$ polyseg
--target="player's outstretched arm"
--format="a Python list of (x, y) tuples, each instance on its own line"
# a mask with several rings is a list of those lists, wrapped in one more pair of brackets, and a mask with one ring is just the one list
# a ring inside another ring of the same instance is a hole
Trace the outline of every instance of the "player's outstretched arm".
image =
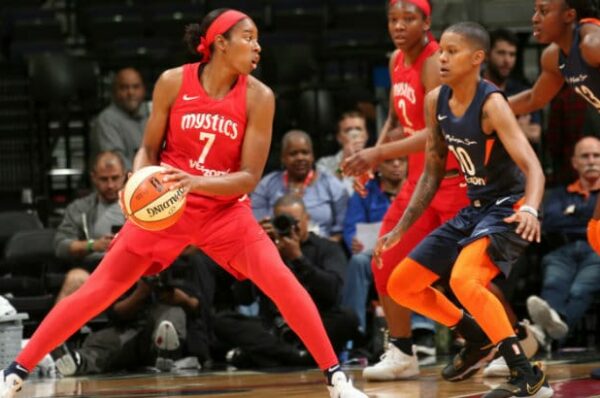
[(505, 221), (520, 223), (515, 231), (528, 241), (540, 241), (540, 224), (536, 213), (540, 206), (543, 195), (545, 179), (539, 160), (522, 130), (521, 130), (515, 117), (511, 112), (510, 108), (502, 95), (494, 92), (488, 99), (483, 107), (482, 118), (482, 125), (485, 132), (495, 131), (510, 156), (525, 175), (526, 179), (524, 206)]
[(448, 150), (442, 131), (436, 119), (436, 106), (439, 93), (439, 89), (435, 89), (426, 95), (425, 106), (427, 129), (428, 135), (425, 154), (425, 166), (424, 171), (417, 184), (408, 206), (399, 222), (393, 230), (379, 239), (375, 248), (374, 253), (376, 259), (386, 250), (398, 243), (404, 234), (418, 219), (429, 205), (436, 193), (444, 176), (446, 162)]
[(550, 44), (543, 52), (541, 59), (541, 73), (532, 88), (509, 97), (509, 101), (510, 107), (515, 114), (521, 115), (530, 113), (540, 109), (551, 101), (551, 100), (560, 90), (564, 82), (564, 79), (559, 70), (558, 59), (559, 49), (556, 44)]

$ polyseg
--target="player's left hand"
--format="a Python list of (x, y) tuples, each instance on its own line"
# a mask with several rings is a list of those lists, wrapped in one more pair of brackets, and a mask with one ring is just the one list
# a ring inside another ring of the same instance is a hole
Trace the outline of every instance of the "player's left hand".
[(389, 232), (378, 239), (376, 243), (375, 247), (373, 251), (373, 257), (378, 268), (378, 269), (382, 269), (383, 265), (381, 257), (383, 253), (388, 250), (392, 247), (399, 243), (402, 238), (403, 234), (399, 229), (395, 228)]
[(527, 212), (523, 211), (518, 211), (503, 220), (507, 223), (518, 223), (517, 227), (515, 231), (518, 234), (524, 239), (530, 242), (534, 241), (539, 243), (541, 240), (541, 232), (540, 223), (537, 217)]
[(172, 167), (167, 167), (165, 172), (163, 173), (162, 182), (168, 182), (173, 183), (169, 186), (169, 190), (174, 190), (183, 189), (185, 194), (186, 194), (193, 189), (196, 183), (198, 176), (194, 176), (183, 171)]

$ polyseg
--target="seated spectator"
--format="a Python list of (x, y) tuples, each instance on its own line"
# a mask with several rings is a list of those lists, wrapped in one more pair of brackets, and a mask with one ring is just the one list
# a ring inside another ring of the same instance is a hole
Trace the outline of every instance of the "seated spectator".
[(354, 191), (353, 184), (354, 178), (343, 175), (340, 167), (342, 160), (364, 148), (368, 140), (369, 136), (364, 115), (356, 111), (353, 111), (342, 114), (338, 121), (336, 139), (341, 148), (335, 155), (328, 156), (320, 158), (316, 164), (318, 169), (325, 171), (337, 177), (344, 184), (350, 196)]
[(149, 117), (150, 109), (149, 104), (144, 101), (146, 92), (142, 76), (138, 70), (128, 67), (118, 71), (113, 81), (112, 102), (98, 116), (92, 124), (92, 154), (104, 151), (115, 151), (122, 155), (125, 161), (125, 167), (127, 171), (131, 170), (134, 157), (142, 141), (143, 134)]
[(95, 158), (90, 174), (95, 191), (87, 196), (76, 200), (67, 206), (64, 217), (57, 229), (54, 242), (56, 256), (60, 259), (66, 260), (74, 266), (67, 274), (57, 298), (57, 302), (61, 300), (79, 288), (85, 281), (101, 259), (119, 228), (123, 225), (125, 220), (118, 202), (118, 192), (123, 188), (126, 176), (123, 158), (117, 152), (111, 151), (100, 152)]
[(384, 161), (379, 165), (375, 178), (367, 182), (365, 189), (367, 193), (364, 197), (355, 192), (350, 198), (344, 224), (343, 236), (345, 244), (352, 255), (346, 271), (346, 282), (343, 289), (342, 304), (346, 307), (353, 309), (360, 321), (360, 329), (363, 333), (367, 333), (366, 322), (366, 315), (368, 296), (373, 280), (371, 268), (372, 249), (365, 250), (364, 245), (356, 236), (357, 223), (379, 223), (395, 197), (406, 174), (407, 163), (405, 158)]
[(594, 137), (584, 137), (576, 143), (571, 164), (578, 174), (578, 179), (570, 185), (558, 188), (548, 193), (544, 201), (544, 221), (542, 225), (545, 240), (555, 249), (542, 258), (542, 269), (543, 275), (541, 297), (532, 296), (527, 299), (527, 306), (530, 317), (537, 324), (553, 339), (561, 339), (567, 336), (568, 332), (584, 315), (594, 296), (600, 289), (600, 257), (590, 246), (586, 237), (587, 225), (592, 216), (600, 187), (600, 140)]
[[(379, 223), (395, 197), (406, 174), (407, 163), (405, 158), (384, 161), (378, 165), (375, 178), (367, 182), (365, 186), (366, 193), (364, 197), (358, 193), (354, 193), (350, 199), (344, 224), (344, 242), (352, 254), (346, 273), (346, 282), (344, 286), (342, 298), (342, 305), (353, 310), (360, 320), (360, 331), (364, 334), (368, 334), (367, 321), (367, 313), (369, 293), (373, 282), (373, 276), (371, 266), (372, 250), (365, 251), (363, 243), (356, 238), (356, 224), (361, 223)], [(412, 319), (412, 327), (418, 355), (422, 357), (435, 355), (435, 347), (433, 337), (435, 330), (434, 322), (413, 312)], [(374, 351), (378, 351), (378, 347), (371, 347)], [(376, 339), (379, 337), (373, 334), (372, 339)], [(378, 352), (371, 353), (377, 356)]]
[(318, 229), (318, 234), (341, 242), (342, 237), (343, 221), (345, 217), (348, 195), (341, 182), (329, 173), (314, 169), (314, 159), (312, 142), (308, 134), (299, 130), (291, 130), (284, 135), (282, 139), (281, 160), (285, 170), (272, 172), (263, 177), (251, 196), (254, 215), (258, 221), (268, 220), (273, 211), (274, 203), (282, 196), (286, 194), (294, 194), (302, 199), (311, 220)]

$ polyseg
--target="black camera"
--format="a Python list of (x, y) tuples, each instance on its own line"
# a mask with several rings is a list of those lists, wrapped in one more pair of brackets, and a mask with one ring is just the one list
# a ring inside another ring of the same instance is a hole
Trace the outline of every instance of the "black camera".
[(276, 232), (279, 236), (286, 237), (291, 237), (293, 229), (297, 227), (298, 221), (292, 216), (286, 213), (282, 213), (272, 219), (272, 224)]

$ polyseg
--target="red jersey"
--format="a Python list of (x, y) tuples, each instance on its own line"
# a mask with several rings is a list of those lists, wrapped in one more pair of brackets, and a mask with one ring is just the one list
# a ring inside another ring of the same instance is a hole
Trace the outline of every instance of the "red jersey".
[[(426, 127), (424, 107), (425, 92), (425, 88), (422, 83), (421, 76), (423, 65), (427, 58), (438, 50), (439, 45), (435, 40), (431, 40), (421, 52), (413, 64), (407, 66), (403, 63), (405, 59), (403, 51), (398, 51), (391, 79), (392, 79), (393, 101), (396, 114), (405, 134), (410, 135), (425, 128)], [(424, 152), (419, 152), (408, 155), (408, 171), (407, 180), (412, 183), (416, 184), (424, 168)], [(458, 163), (452, 154), (449, 152), (446, 169), (453, 169), (460, 170)]]
[[(209, 97), (200, 83), (198, 75), (199, 63), (183, 65), (183, 78), (181, 87), (177, 97), (172, 105), (170, 112), (165, 146), (160, 155), (161, 162), (191, 174), (203, 176), (215, 176), (224, 175), (240, 170), (241, 153), (247, 120), (246, 109), (247, 76), (240, 75), (230, 92), (222, 99), (214, 99)], [(219, 202), (237, 200), (239, 196), (207, 196), (195, 193), (188, 195), (188, 201), (198, 199), (202, 202), (211, 201)]]

